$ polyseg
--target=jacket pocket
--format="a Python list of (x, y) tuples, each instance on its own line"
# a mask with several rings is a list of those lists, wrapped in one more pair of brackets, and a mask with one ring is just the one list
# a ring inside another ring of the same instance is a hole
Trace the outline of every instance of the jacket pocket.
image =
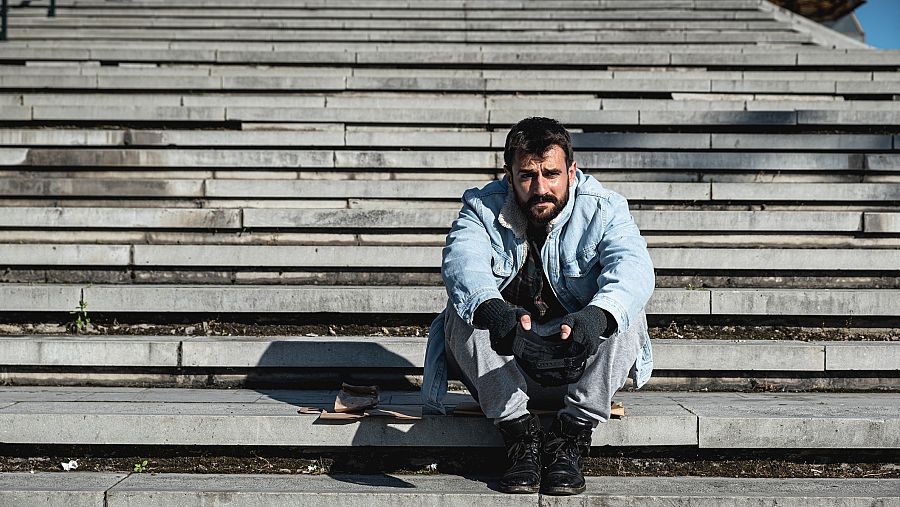
[(563, 262), (562, 273), (565, 277), (580, 278), (587, 276), (599, 263), (599, 256), (595, 248), (591, 249), (584, 249), (573, 259)]
[(513, 262), (511, 258), (503, 252), (499, 252), (495, 247), (492, 252), (492, 257), (491, 262), (494, 275), (503, 278), (509, 277), (512, 274)]
[(599, 256), (595, 249), (584, 249), (573, 259), (563, 262), (562, 269), (562, 273), (565, 284), (570, 293), (575, 296), (579, 303), (583, 305), (589, 303), (598, 290), (597, 280), (603, 267), (599, 261)]

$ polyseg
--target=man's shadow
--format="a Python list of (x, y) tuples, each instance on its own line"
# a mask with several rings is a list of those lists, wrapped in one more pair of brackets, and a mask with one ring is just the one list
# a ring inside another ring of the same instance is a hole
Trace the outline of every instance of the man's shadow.
[[(271, 341), (246, 379), (248, 387), (273, 400), (290, 405), (293, 413), (301, 406), (332, 411), (341, 382), (369, 385), (379, 382), (366, 381), (365, 372), (377, 372), (372, 376), (383, 380), (386, 374), (396, 373), (398, 379), (409, 373), (421, 375), (426, 338), (406, 338), (402, 340), (421, 340), (421, 347), (399, 347), (416, 352), (400, 355), (374, 340), (345, 340), (316, 337)], [(352, 431), (349, 448), (367, 451), (384, 449), (389, 454), (393, 448), (429, 448), (502, 447), (502, 438), (490, 422), (482, 416), (455, 417), (451, 415), (424, 415), (416, 420), (401, 420), (388, 417), (368, 416), (352, 421), (337, 421), (318, 419), (312, 424), (320, 428), (333, 427), (340, 444), (345, 442), (340, 435)], [(334, 479), (357, 485), (390, 488), (415, 488), (413, 484), (388, 474), (356, 475), (338, 473), (331, 475)], [(286, 385), (280, 382), (273, 386), (273, 379), (284, 378), (279, 372), (329, 369), (328, 378), (333, 387), (324, 389), (320, 382), (314, 382), (315, 390), (298, 378)], [(416, 390), (383, 391), (379, 407), (392, 406), (421, 410), (421, 393)], [(444, 400), (450, 409), (461, 403), (470, 403), (474, 400), (466, 393), (450, 392)], [(317, 417), (311, 414), (295, 414), (299, 417)], [(475, 480), (491, 484), (480, 477), (470, 477)]]

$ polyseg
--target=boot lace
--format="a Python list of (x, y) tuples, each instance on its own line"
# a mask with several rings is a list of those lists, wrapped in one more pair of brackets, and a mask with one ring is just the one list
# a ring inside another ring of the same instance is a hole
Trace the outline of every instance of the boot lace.
[(562, 458), (578, 463), (582, 458), (582, 454), (581, 449), (584, 445), (583, 438), (578, 438), (581, 436), (572, 436), (554, 434), (550, 435), (545, 444), (545, 450), (549, 455), (554, 457), (556, 461)]
[(508, 448), (507, 455), (510, 460), (516, 462), (524, 458), (530, 454), (532, 458), (534, 458), (540, 455), (541, 447), (541, 442), (537, 435), (526, 435), (525, 437), (516, 441)]

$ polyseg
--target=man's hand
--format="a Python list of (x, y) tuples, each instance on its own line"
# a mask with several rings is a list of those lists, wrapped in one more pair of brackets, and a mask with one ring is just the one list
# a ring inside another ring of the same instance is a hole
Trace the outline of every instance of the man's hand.
[(482, 302), (474, 312), (473, 322), (477, 328), (489, 330), (492, 349), (500, 355), (512, 355), (512, 346), (516, 331), (516, 326), (521, 325), (524, 330), (531, 330), (531, 324), (530, 315), (522, 308), (512, 306), (503, 299), (495, 298)]
[(608, 337), (610, 324), (615, 325), (614, 321), (610, 322), (604, 310), (592, 305), (588, 305), (578, 312), (568, 314), (563, 320), (560, 327), (561, 331), (560, 338), (566, 340), (571, 336), (573, 340), (584, 345), (590, 355), (596, 353), (600, 343)]

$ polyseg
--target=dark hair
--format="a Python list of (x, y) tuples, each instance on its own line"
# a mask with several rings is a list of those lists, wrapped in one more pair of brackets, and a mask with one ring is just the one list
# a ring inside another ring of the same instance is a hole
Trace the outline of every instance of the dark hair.
[(569, 132), (556, 120), (543, 117), (531, 117), (522, 120), (512, 127), (506, 138), (504, 157), (505, 166), (511, 169), (515, 160), (526, 155), (541, 157), (554, 145), (558, 145), (563, 151), (565, 155), (567, 168), (571, 165), (574, 159), (571, 138)]

